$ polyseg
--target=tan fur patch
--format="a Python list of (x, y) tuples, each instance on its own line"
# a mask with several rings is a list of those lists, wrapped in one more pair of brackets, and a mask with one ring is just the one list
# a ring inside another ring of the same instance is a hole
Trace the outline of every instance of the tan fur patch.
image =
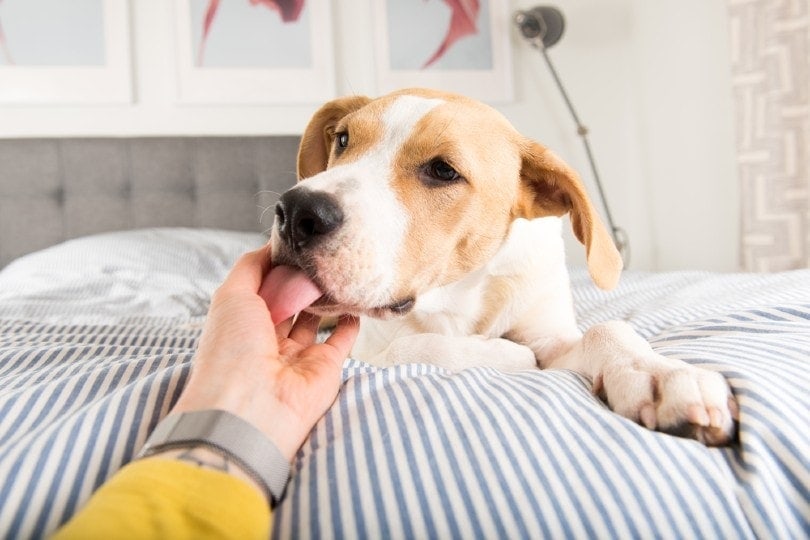
[(521, 144), (522, 159), (521, 174), (521, 192), (513, 209), (514, 216), (530, 218), (552, 215), (561, 215), (570, 212), (573, 230), (578, 239), (585, 245), (589, 270), (592, 279), (602, 289), (612, 289), (617, 283), (622, 269), (623, 263), (610, 235), (590, 202), (585, 189), (577, 174), (553, 153), (541, 145), (525, 139)]
[[(474, 103), (450, 101), (433, 109), (417, 123), (412, 135), (405, 143), (395, 158), (392, 187), (406, 209), (410, 219), (399, 265), (400, 270), (401, 296), (407, 296), (413, 292), (446, 284), (458, 279), (466, 273), (486, 263), (505, 238), (512, 218), (510, 214), (518, 189), (519, 159), (513, 146), (502, 142), (512, 136), (511, 127), (497, 113)], [(444, 185), (431, 185), (423, 179), (426, 167), (433, 159), (443, 159), (464, 178)]]
[[(379, 120), (377, 110), (383, 109), (380, 103), (374, 102), (363, 109), (361, 113), (349, 114), (329, 130), (332, 138), (332, 149), (329, 160), (328, 167), (332, 167), (339, 164), (349, 163), (358, 159), (369, 152), (383, 140), (383, 125)], [(335, 135), (345, 131), (348, 135), (348, 147), (342, 151), (334, 144)]]
[(312, 117), (302, 137), (298, 153), (297, 166), (299, 179), (308, 178), (326, 169), (330, 156), (334, 138), (334, 126), (348, 115), (369, 103), (372, 99), (362, 96), (350, 96), (331, 101), (320, 108)]
[(504, 306), (508, 305), (514, 301), (514, 297), (518, 288), (516, 281), (513, 277), (501, 276), (489, 277), (485, 286), (483, 308), (482, 312), (478, 314), (474, 332), (479, 335), (490, 335), (491, 330), (496, 321), (504, 310)]

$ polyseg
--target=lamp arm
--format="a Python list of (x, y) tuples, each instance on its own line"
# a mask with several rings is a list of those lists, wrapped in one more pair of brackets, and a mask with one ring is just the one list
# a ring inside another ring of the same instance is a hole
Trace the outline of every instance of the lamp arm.
[(611, 214), (588, 138), (588, 129), (581, 121), (547, 52), (547, 48), (540, 37), (528, 40), (532, 46), (540, 51), (572, 117), (577, 127), (577, 134), (581, 137), (602, 204), (612, 237), (626, 267), (630, 265), (630, 248), (629, 239), (624, 229), (616, 225)]

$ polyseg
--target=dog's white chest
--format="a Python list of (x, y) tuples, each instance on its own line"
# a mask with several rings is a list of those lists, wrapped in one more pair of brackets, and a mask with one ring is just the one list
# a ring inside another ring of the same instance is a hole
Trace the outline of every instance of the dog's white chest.
[(466, 275), (463, 279), (431, 290), (420, 295), (413, 310), (405, 317), (392, 320), (363, 319), (360, 335), (353, 350), (355, 358), (370, 361), (379, 355), (396, 339), (417, 334), (432, 334), (444, 336), (499, 338), (509, 332), (537, 299), (543, 296), (548, 304), (551, 291), (559, 295), (563, 308), (560, 318), (571, 309), (566, 285), (567, 275), (560, 236), (560, 219), (552, 217), (532, 220), (516, 220), (504, 244), (486, 265)]

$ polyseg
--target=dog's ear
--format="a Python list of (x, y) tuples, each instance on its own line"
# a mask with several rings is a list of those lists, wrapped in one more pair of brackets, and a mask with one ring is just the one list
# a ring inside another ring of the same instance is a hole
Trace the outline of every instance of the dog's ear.
[(524, 140), (521, 146), (521, 156), (520, 191), (514, 213), (516, 217), (530, 218), (553, 215), (560, 216), (569, 212), (574, 233), (586, 249), (588, 267), (592, 279), (602, 289), (612, 289), (617, 284), (623, 265), (621, 257), (617, 250), (611, 237), (588, 198), (585, 188), (575, 172), (559, 158), (543, 146), (532, 141)]
[(298, 175), (299, 179), (310, 177), (326, 169), (334, 136), (334, 127), (342, 118), (366, 105), (371, 99), (364, 96), (348, 96), (334, 100), (325, 104), (314, 114), (302, 136), (297, 159)]

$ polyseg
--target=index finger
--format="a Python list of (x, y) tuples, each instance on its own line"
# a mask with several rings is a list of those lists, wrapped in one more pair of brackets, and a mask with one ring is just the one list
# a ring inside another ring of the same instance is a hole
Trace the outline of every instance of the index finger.
[(348, 357), (354, 344), (359, 331), (359, 318), (351, 315), (342, 315), (338, 320), (337, 326), (331, 335), (326, 339), (325, 343), (333, 347), (340, 356), (339, 360), (341, 361)]

